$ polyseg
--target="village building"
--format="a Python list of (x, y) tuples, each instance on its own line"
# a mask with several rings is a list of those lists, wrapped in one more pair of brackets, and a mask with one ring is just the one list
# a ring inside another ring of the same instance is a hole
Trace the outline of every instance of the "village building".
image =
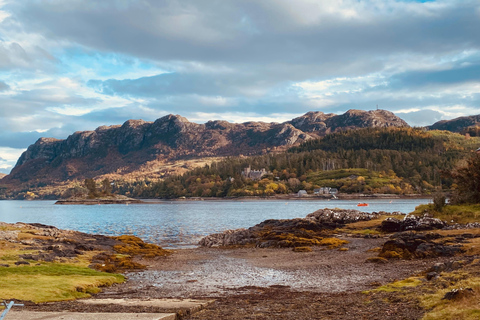
[(321, 194), (330, 194), (330, 192), (332, 188), (328, 187), (322, 187), (320, 188), (314, 189), (314, 194), (318, 195)]
[(305, 190), (299, 190), (297, 194), (298, 196), (299, 197), (303, 197), (301, 196), (307, 195), (307, 191)]
[(268, 172), (263, 168), (260, 170), (251, 170), (251, 168), (250, 166), (246, 168), (245, 167), (241, 174), (243, 177), (248, 178), (254, 180), (260, 180), (263, 176), (268, 174)]

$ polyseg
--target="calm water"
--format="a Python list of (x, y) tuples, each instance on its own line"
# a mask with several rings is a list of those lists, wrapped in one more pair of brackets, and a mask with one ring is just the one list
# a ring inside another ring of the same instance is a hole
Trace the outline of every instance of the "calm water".
[[(59, 228), (106, 235), (134, 234), (149, 242), (156, 243), (168, 248), (180, 248), (193, 247), (204, 236), (212, 233), (221, 232), (228, 229), (247, 228), (268, 219), (282, 219), (304, 217), (308, 214), (322, 208), (334, 208), (357, 209), (358, 200), (330, 200), (288, 201), (178, 201), (147, 204), (115, 205), (54, 205), (54, 201), (0, 201), (0, 221), (11, 223), (20, 222), (40, 223), (55, 226)], [(369, 206), (360, 209), (367, 212), (380, 211), (409, 213), (418, 205), (431, 202), (427, 199), (380, 199), (368, 201)]]

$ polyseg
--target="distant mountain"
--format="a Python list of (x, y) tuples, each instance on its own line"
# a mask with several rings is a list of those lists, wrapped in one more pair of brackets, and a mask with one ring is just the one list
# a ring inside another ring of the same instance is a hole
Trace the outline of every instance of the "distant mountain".
[(432, 125), (427, 127), (430, 130), (445, 130), (453, 132), (464, 133), (471, 131), (474, 132), (478, 132), (480, 128), (480, 113), (479, 115), (475, 115), (456, 118), (451, 120), (444, 120), (437, 122)]
[(0, 179), (1, 179), (7, 175), (3, 173), (0, 173)]
[(352, 109), (341, 115), (331, 114), (325, 114), (321, 112), (309, 112), (302, 116), (294, 119), (288, 122), (296, 128), (308, 133), (312, 135), (323, 136), (330, 133), (351, 129), (365, 128), (370, 127), (372, 128), (377, 127), (408, 127), (408, 125), (405, 121), (386, 110), (373, 110), (369, 111), (357, 110)]
[(256, 155), (275, 150), (284, 150), (308, 140), (334, 132), (350, 129), (370, 127), (408, 127), (407, 123), (390, 112), (383, 110), (364, 111), (358, 110), (349, 110), (345, 114), (339, 115), (311, 112), (287, 122), (281, 123), (248, 122), (240, 124), (230, 123), (226, 121), (210, 121), (204, 124), (193, 123), (178, 115), (169, 115), (152, 122), (140, 120), (130, 120), (121, 125), (99, 127), (93, 131), (76, 132), (64, 140), (49, 138), (41, 138), (22, 154), (10, 175), (2, 179), (2, 183), (17, 184), (25, 182), (48, 183), (96, 176), (111, 173), (126, 173), (138, 170), (149, 161), (160, 160), (170, 161), (217, 156)]

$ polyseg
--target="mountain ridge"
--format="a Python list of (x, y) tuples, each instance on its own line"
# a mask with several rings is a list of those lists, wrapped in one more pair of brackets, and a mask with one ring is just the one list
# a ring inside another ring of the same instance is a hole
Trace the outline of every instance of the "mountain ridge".
[(460, 117), (449, 120), (442, 120), (437, 122), (432, 125), (427, 127), (430, 130), (445, 130), (453, 132), (462, 133), (467, 133), (471, 129), (476, 129), (472, 132), (477, 132), (480, 128), (480, 113), (479, 115), (475, 115)]
[(283, 123), (247, 122), (238, 124), (220, 120), (209, 121), (203, 124), (194, 123), (179, 115), (167, 115), (154, 121), (129, 120), (121, 125), (101, 126), (92, 131), (77, 131), (65, 139), (40, 138), (23, 153), (11, 173), (1, 182), (20, 183), (30, 181), (48, 182), (78, 179), (116, 172), (132, 172), (148, 161), (162, 160), (166, 161), (206, 157), (254, 155), (275, 151), (282, 151), (308, 140), (324, 136), (335, 131), (369, 127), (408, 127), (407, 123), (389, 111), (383, 110), (364, 111), (360, 110), (350, 110), (340, 115), (312, 112)]

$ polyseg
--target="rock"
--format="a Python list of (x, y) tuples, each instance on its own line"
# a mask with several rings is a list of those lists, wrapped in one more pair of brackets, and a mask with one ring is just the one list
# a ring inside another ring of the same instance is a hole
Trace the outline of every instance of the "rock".
[(447, 268), (445, 264), (446, 263), (435, 263), (429, 270), (433, 271), (431, 272), (439, 273), (445, 271)]
[[(392, 239), (385, 242), (379, 254), (380, 257), (389, 258), (399, 258), (403, 259), (435, 257), (442, 256), (452, 256), (463, 251), (462, 246), (454, 245), (451, 246), (431, 241), (431, 238), (424, 234), (418, 234), (411, 232), (401, 232), (403, 233), (398, 233), (392, 236)], [(437, 272), (439, 270), (432, 270)]]
[(401, 220), (394, 218), (388, 218), (383, 221), (380, 227), (381, 231), (388, 232), (410, 231), (412, 230), (419, 231), (439, 229), (443, 229), (447, 226), (446, 222), (436, 218), (432, 218), (427, 216), (422, 217), (418, 217), (413, 215), (407, 215)]
[(323, 227), (327, 226), (333, 229), (337, 227), (345, 224), (350, 223), (361, 221), (367, 221), (378, 217), (380, 214), (373, 212), (374, 213), (362, 212), (357, 210), (347, 209), (321, 209), (307, 215), (306, 218), (321, 224)]
[(402, 221), (398, 219), (389, 217), (391, 218), (389, 218), (385, 219), (381, 224), (380, 229), (385, 232), (398, 232), (403, 230)]
[(10, 265), (6, 264), (0, 264), (0, 267), (10, 267)]
[(15, 265), (19, 266), (20, 265), (29, 265), (31, 264), (27, 261), (21, 261), (23, 260), (15, 262)]
[(206, 247), (219, 247), (251, 244), (261, 248), (274, 247), (297, 247), (319, 245), (322, 238), (321, 232), (343, 226), (347, 223), (369, 220), (378, 216), (378, 214), (361, 212), (357, 210), (335, 209), (322, 209), (308, 215), (304, 218), (290, 219), (283, 219), (279, 220), (273, 219), (266, 220), (248, 229), (229, 230), (222, 233), (208, 235), (200, 240), (199, 245)]
[(428, 274), (427, 272), (426, 279), (429, 281), (437, 277), (438, 277), (438, 273), (434, 272), (429, 272)]
[(474, 295), (474, 290), (471, 288), (461, 288), (457, 289), (453, 289), (445, 294), (443, 298), (441, 299), (450, 300), (457, 300)]

